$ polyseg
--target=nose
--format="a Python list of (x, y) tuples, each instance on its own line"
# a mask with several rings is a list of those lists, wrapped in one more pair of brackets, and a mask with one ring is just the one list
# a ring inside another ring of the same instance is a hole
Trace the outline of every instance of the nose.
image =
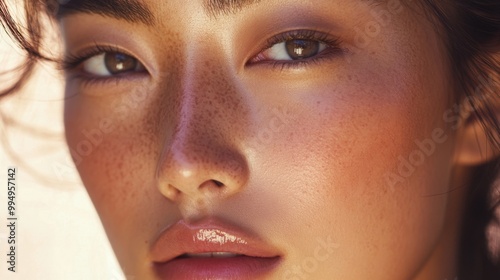
[(194, 201), (200, 207), (205, 207), (216, 200), (222, 200), (235, 194), (242, 190), (248, 177), (248, 171), (246, 163), (243, 157), (236, 151), (225, 145), (218, 144), (209, 140), (209, 134), (204, 137), (194, 137), (194, 134), (182, 134), (180, 133), (173, 137), (173, 142), (166, 150), (160, 164), (159, 184), (160, 192), (171, 201), (180, 204), (187, 204)]
[(197, 211), (208, 210), (225, 199), (241, 191), (245, 185), (248, 178), (249, 172), (245, 157), (239, 149), (236, 135), (241, 126), (238, 119), (242, 119), (242, 104), (231, 78), (230, 70), (224, 71), (223, 63), (206, 59), (189, 57), (182, 73), (178, 77), (181, 82), (173, 94), (177, 103), (173, 107), (175, 112), (168, 119), (170, 129), (163, 143), (162, 153), (157, 168), (158, 187), (161, 193), (168, 199), (177, 204), (181, 211), (195, 207)]

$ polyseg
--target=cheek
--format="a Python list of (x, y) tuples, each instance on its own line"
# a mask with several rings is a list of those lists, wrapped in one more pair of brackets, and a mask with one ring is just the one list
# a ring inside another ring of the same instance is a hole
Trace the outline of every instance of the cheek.
[[(255, 186), (267, 186), (258, 190), (267, 197), (287, 197), (272, 205), (278, 209), (294, 209), (280, 212), (273, 224), (274, 229), (311, 229), (297, 232), (287, 243), (300, 244), (289, 254), (299, 262), (313, 249), (317, 238), (331, 236), (340, 246), (327, 264), (333, 270), (346, 272), (346, 279), (352, 271), (341, 270), (354, 263), (364, 263), (365, 268), (358, 271), (393, 271), (396, 279), (417, 268), (431, 251), (442, 229), (447, 205), (447, 196), (442, 194), (448, 191), (448, 181), (451, 171), (452, 139), (442, 118), (448, 103), (447, 89), (440, 76), (430, 77), (424, 74), (424, 65), (414, 66), (405, 65), (384, 75), (378, 75), (360, 70), (357, 76), (339, 73), (332, 82), (306, 86), (286, 93), (294, 98), (294, 104), (287, 107), (289, 119), (280, 122), (279, 129), (272, 130), (273, 117), (269, 117), (255, 134), (266, 132), (270, 141), (257, 141), (256, 148), (252, 147), (253, 181)], [(438, 142), (433, 140), (433, 133), (436, 129), (444, 131)], [(400, 270), (388, 269), (394, 263), (401, 263)], [(270, 174), (265, 180), (254, 174)], [(401, 252), (405, 252), (405, 261), (401, 261)], [(266, 89), (272, 92), (279, 89)]]
[[(132, 92), (120, 91), (120, 97), (115, 94), (108, 97), (89, 97), (82, 94), (70, 99), (66, 103), (66, 111), (65, 115), (67, 141), (83, 182), (98, 212), (115, 251), (123, 266), (130, 269), (139, 265), (137, 258), (146, 256), (148, 247), (156, 233), (160, 231), (162, 214), (172, 210), (166, 201), (158, 192), (155, 186), (155, 177), (156, 163), (159, 157), (157, 146), (158, 128), (155, 121), (157, 117), (154, 96), (146, 96)], [(142, 89), (144, 93), (153, 91)], [(140, 271), (145, 269), (131, 269), (135, 271)], [(138, 242), (128, 242), (134, 239)]]
[[(112, 98), (107, 96), (93, 97), (79, 95), (67, 101), (65, 113), (66, 131), (67, 140), (77, 167), (82, 174), (83, 181), (89, 180), (90, 184), (86, 185), (89, 191), (96, 199), (101, 200), (117, 201), (136, 196), (138, 190), (132, 192), (128, 189), (136, 175), (146, 172), (147, 161), (139, 160), (140, 157), (154, 158), (154, 152), (152, 144), (153, 139), (153, 128), (147, 123), (148, 102), (145, 97), (135, 93), (122, 91), (118, 98), (116, 93)], [(110, 188), (119, 182), (124, 185), (118, 188)], [(104, 198), (107, 192), (114, 196)], [(139, 172), (130, 174), (130, 170), (136, 170)], [(100, 186), (103, 184), (111, 184), (110, 187)]]

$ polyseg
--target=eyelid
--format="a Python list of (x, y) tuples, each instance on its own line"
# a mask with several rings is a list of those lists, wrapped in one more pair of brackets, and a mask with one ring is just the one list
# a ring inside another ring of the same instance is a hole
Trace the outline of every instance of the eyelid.
[[(137, 57), (122, 49), (116, 46), (108, 45), (101, 45), (95, 44), (95, 45), (82, 51), (78, 54), (67, 53), (63, 59), (60, 66), (61, 69), (66, 72), (71, 72), (76, 70), (81, 67), (84, 62), (96, 56), (101, 55), (105, 53), (121, 53), (125, 55), (129, 56), (137, 60), (137, 62), (141, 64), (146, 71), (148, 71), (144, 63), (140, 61)], [(119, 75), (104, 77), (100, 78), (111, 78)]]
[(328, 33), (310, 29), (297, 29), (299, 30), (294, 30), (283, 32), (269, 38), (266, 42), (266, 46), (264, 50), (271, 47), (275, 44), (283, 42), (290, 40), (304, 39), (305, 40), (316, 40), (331, 45), (338, 45), (339, 41), (340, 41), (340, 37), (332, 35)]
[(273, 65), (281, 64), (282, 68), (286, 66), (298, 65), (302, 65), (310, 60), (314, 60), (318, 58), (313, 58), (301, 60), (283, 61), (272, 60), (268, 61), (260, 61), (254, 62), (253, 60), (261, 54), (270, 48), (277, 44), (291, 40), (298, 40), (298, 39), (319, 41), (327, 45), (330, 51), (334, 51), (340, 53), (344, 52), (347, 50), (341, 47), (342, 41), (340, 36), (336, 36), (331, 34), (327, 32), (318, 31), (313, 29), (296, 29), (294, 30), (286, 31), (273, 36), (266, 40), (265, 44), (259, 48), (259, 52), (253, 55), (248, 61), (245, 65), (249, 66), (262, 63), (271, 62), (273, 63)]

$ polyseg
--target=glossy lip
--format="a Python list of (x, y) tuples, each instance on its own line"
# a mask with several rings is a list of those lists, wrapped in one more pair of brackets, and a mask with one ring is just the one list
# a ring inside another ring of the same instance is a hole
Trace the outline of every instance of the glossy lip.
[[(267, 244), (254, 235), (239, 228), (216, 219), (210, 218), (191, 224), (181, 220), (163, 232), (151, 248), (151, 257), (155, 271), (161, 279), (255, 279), (273, 270), (279, 263), (282, 257), (278, 250)], [(200, 258), (186, 257), (186, 254), (201, 254), (211, 252), (225, 252), (239, 255), (234, 257), (222, 258)]]

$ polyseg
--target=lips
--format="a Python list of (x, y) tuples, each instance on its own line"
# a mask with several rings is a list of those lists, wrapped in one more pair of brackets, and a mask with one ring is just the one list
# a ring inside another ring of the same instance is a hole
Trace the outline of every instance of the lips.
[(260, 238), (237, 227), (214, 219), (207, 219), (193, 224), (189, 224), (182, 220), (165, 230), (154, 244), (151, 250), (151, 255), (156, 273), (162, 279), (188, 279), (192, 280), (201, 279), (258, 279), (270, 273), (279, 264), (281, 257), (277, 250), (264, 242)]

